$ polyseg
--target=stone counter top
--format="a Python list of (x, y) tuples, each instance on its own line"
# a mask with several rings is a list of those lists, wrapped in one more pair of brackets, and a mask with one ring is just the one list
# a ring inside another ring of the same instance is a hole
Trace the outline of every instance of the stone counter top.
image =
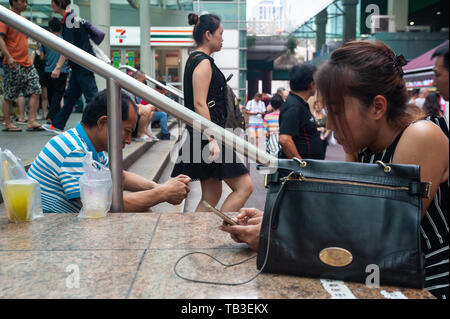
[[(189, 282), (175, 276), (174, 265), (181, 256), (196, 251), (210, 254), (225, 263), (233, 263), (255, 255), (245, 244), (234, 243), (228, 235), (219, 230), (220, 220), (212, 213), (166, 214), (153, 213), (139, 214), (110, 214), (104, 219), (81, 219), (69, 214), (49, 214), (30, 223), (14, 224), (9, 222), (3, 211), (0, 215), (0, 298), (112, 298), (211, 299), (220, 298), (237, 299), (327, 299), (332, 297), (321, 280), (282, 275), (262, 274), (248, 284), (230, 287)], [(256, 259), (232, 268), (226, 268), (201, 255), (192, 255), (181, 261), (178, 268), (181, 275), (199, 280), (237, 282), (244, 281), (256, 274)], [(371, 298), (384, 299), (387, 293), (399, 292), (409, 299), (435, 299), (428, 291), (383, 286), (379, 289), (371, 289), (362, 284), (347, 282), (346, 286), (356, 298), (363, 299)]]

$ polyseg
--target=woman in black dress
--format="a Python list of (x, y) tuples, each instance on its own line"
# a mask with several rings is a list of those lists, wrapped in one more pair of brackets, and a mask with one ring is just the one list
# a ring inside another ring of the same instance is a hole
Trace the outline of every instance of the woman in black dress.
[[(217, 205), (222, 195), (222, 179), (231, 188), (232, 192), (223, 203), (221, 210), (227, 212), (237, 212), (243, 207), (253, 191), (253, 184), (247, 169), (238, 159), (235, 152), (225, 146), (221, 147), (212, 135), (207, 139), (202, 139), (201, 133), (188, 126), (187, 128), (189, 135), (179, 154), (179, 159), (172, 172), (172, 176), (183, 174), (190, 176), (194, 180), (201, 180), (202, 198), (195, 211), (210, 211), (202, 203), (203, 199), (213, 206)], [(219, 17), (211, 14), (201, 15), (189, 14), (189, 24), (194, 26), (193, 36), (197, 44), (196, 50), (192, 52), (186, 64), (184, 75), (184, 88), (185, 106), (200, 115), (220, 126), (225, 127), (227, 114), (226, 103), (226, 81), (225, 77), (215, 64), (211, 54), (221, 50), (223, 41), (223, 28)]]

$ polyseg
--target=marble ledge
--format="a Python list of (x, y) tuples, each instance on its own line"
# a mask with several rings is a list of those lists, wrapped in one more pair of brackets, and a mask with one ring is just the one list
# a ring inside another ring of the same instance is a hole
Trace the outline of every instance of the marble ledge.
[(156, 213), (144, 214), (135, 213), (117, 214), (109, 213), (106, 218), (96, 219), (80, 219), (74, 214), (48, 214), (31, 222), (16, 224), (8, 222), (6, 214), (0, 214), (0, 251), (17, 250), (76, 250), (117, 249), (147, 249), (160, 215)]
[(111, 250), (109, 251), (16, 251), (0, 252), (0, 298), (5, 299), (16, 298), (35, 299), (98, 298), (126, 298), (128, 292), (133, 280), (140, 261), (145, 250)]
[[(137, 275), (136, 280), (131, 291), (130, 298), (199, 299), (211, 298), (216, 299), (328, 299), (332, 296), (326, 291), (318, 279), (289, 276), (263, 273), (247, 284), (236, 286), (223, 286), (190, 282), (180, 278), (174, 273), (174, 266), (180, 258), (193, 250), (151, 250), (148, 251)], [(251, 260), (244, 264), (233, 267), (227, 268), (215, 262), (210, 258), (204, 255), (191, 255), (180, 261), (177, 268), (180, 275), (187, 278), (206, 281), (235, 283), (245, 281), (253, 277), (258, 271), (256, 267), (256, 259)], [(363, 284), (346, 282), (345, 284), (357, 299), (385, 299), (380, 291), (395, 292), (400, 292), (409, 299), (435, 299), (432, 295), (425, 290), (418, 290), (394, 287), (380, 287), (380, 289), (370, 289)], [(226, 264), (236, 263), (255, 254), (247, 249), (235, 250), (219, 249), (214, 251), (208, 250), (199, 251), (210, 254)]]

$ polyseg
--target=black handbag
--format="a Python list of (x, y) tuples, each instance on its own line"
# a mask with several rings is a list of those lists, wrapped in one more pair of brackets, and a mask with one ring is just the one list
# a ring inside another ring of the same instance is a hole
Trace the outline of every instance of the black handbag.
[(366, 271), (369, 266), (377, 265), (379, 271), (379, 284), (423, 289), (425, 280), (424, 257), (421, 248), (420, 227), (422, 202), (420, 198), (429, 196), (431, 183), (421, 183), (419, 167), (414, 165), (386, 165), (381, 162), (374, 164), (306, 160), (280, 160), (276, 173), (266, 176), (266, 182), (269, 189), (267, 196), (260, 238), (257, 260), (257, 267), (264, 272), (318, 278), (360, 282), (365, 283), (371, 273)]

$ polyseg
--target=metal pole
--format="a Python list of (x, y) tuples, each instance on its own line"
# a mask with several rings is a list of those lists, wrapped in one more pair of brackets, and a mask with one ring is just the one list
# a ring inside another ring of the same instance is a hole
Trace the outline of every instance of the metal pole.
[(113, 185), (113, 191), (111, 212), (124, 212), (123, 197), (123, 173), (122, 142), (121, 93), (121, 87), (112, 79), (107, 79), (108, 99), (108, 154), (110, 158), (110, 167)]
[(166, 112), (189, 125), (197, 127), (202, 132), (207, 129), (211, 130), (210, 135), (223, 137), (225, 144), (231, 148), (257, 162), (265, 165), (276, 166), (278, 161), (277, 158), (248, 143), (231, 132), (224, 129), (185, 107), (150, 88), (144, 84), (132, 78), (123, 72), (104, 62), (53, 34), (14, 13), (0, 4), (0, 21), (4, 22), (19, 31), (63, 55), (78, 64), (108, 79), (113, 79), (121, 87), (134, 94), (141, 97), (150, 103), (156, 105)]
[[(159, 86), (165, 89), (179, 98), (179, 99), (184, 100), (184, 95), (182, 91), (181, 91), (169, 84), (165, 85), (151, 77), (150, 75), (146, 74), (146, 79), (152, 83), (157, 86)], [(129, 71), (135, 72), (138, 70), (128, 65), (121, 65), (120, 64), (119, 69), (131, 70)], [(180, 104), (184, 104), (182, 102), (178, 101)]]

